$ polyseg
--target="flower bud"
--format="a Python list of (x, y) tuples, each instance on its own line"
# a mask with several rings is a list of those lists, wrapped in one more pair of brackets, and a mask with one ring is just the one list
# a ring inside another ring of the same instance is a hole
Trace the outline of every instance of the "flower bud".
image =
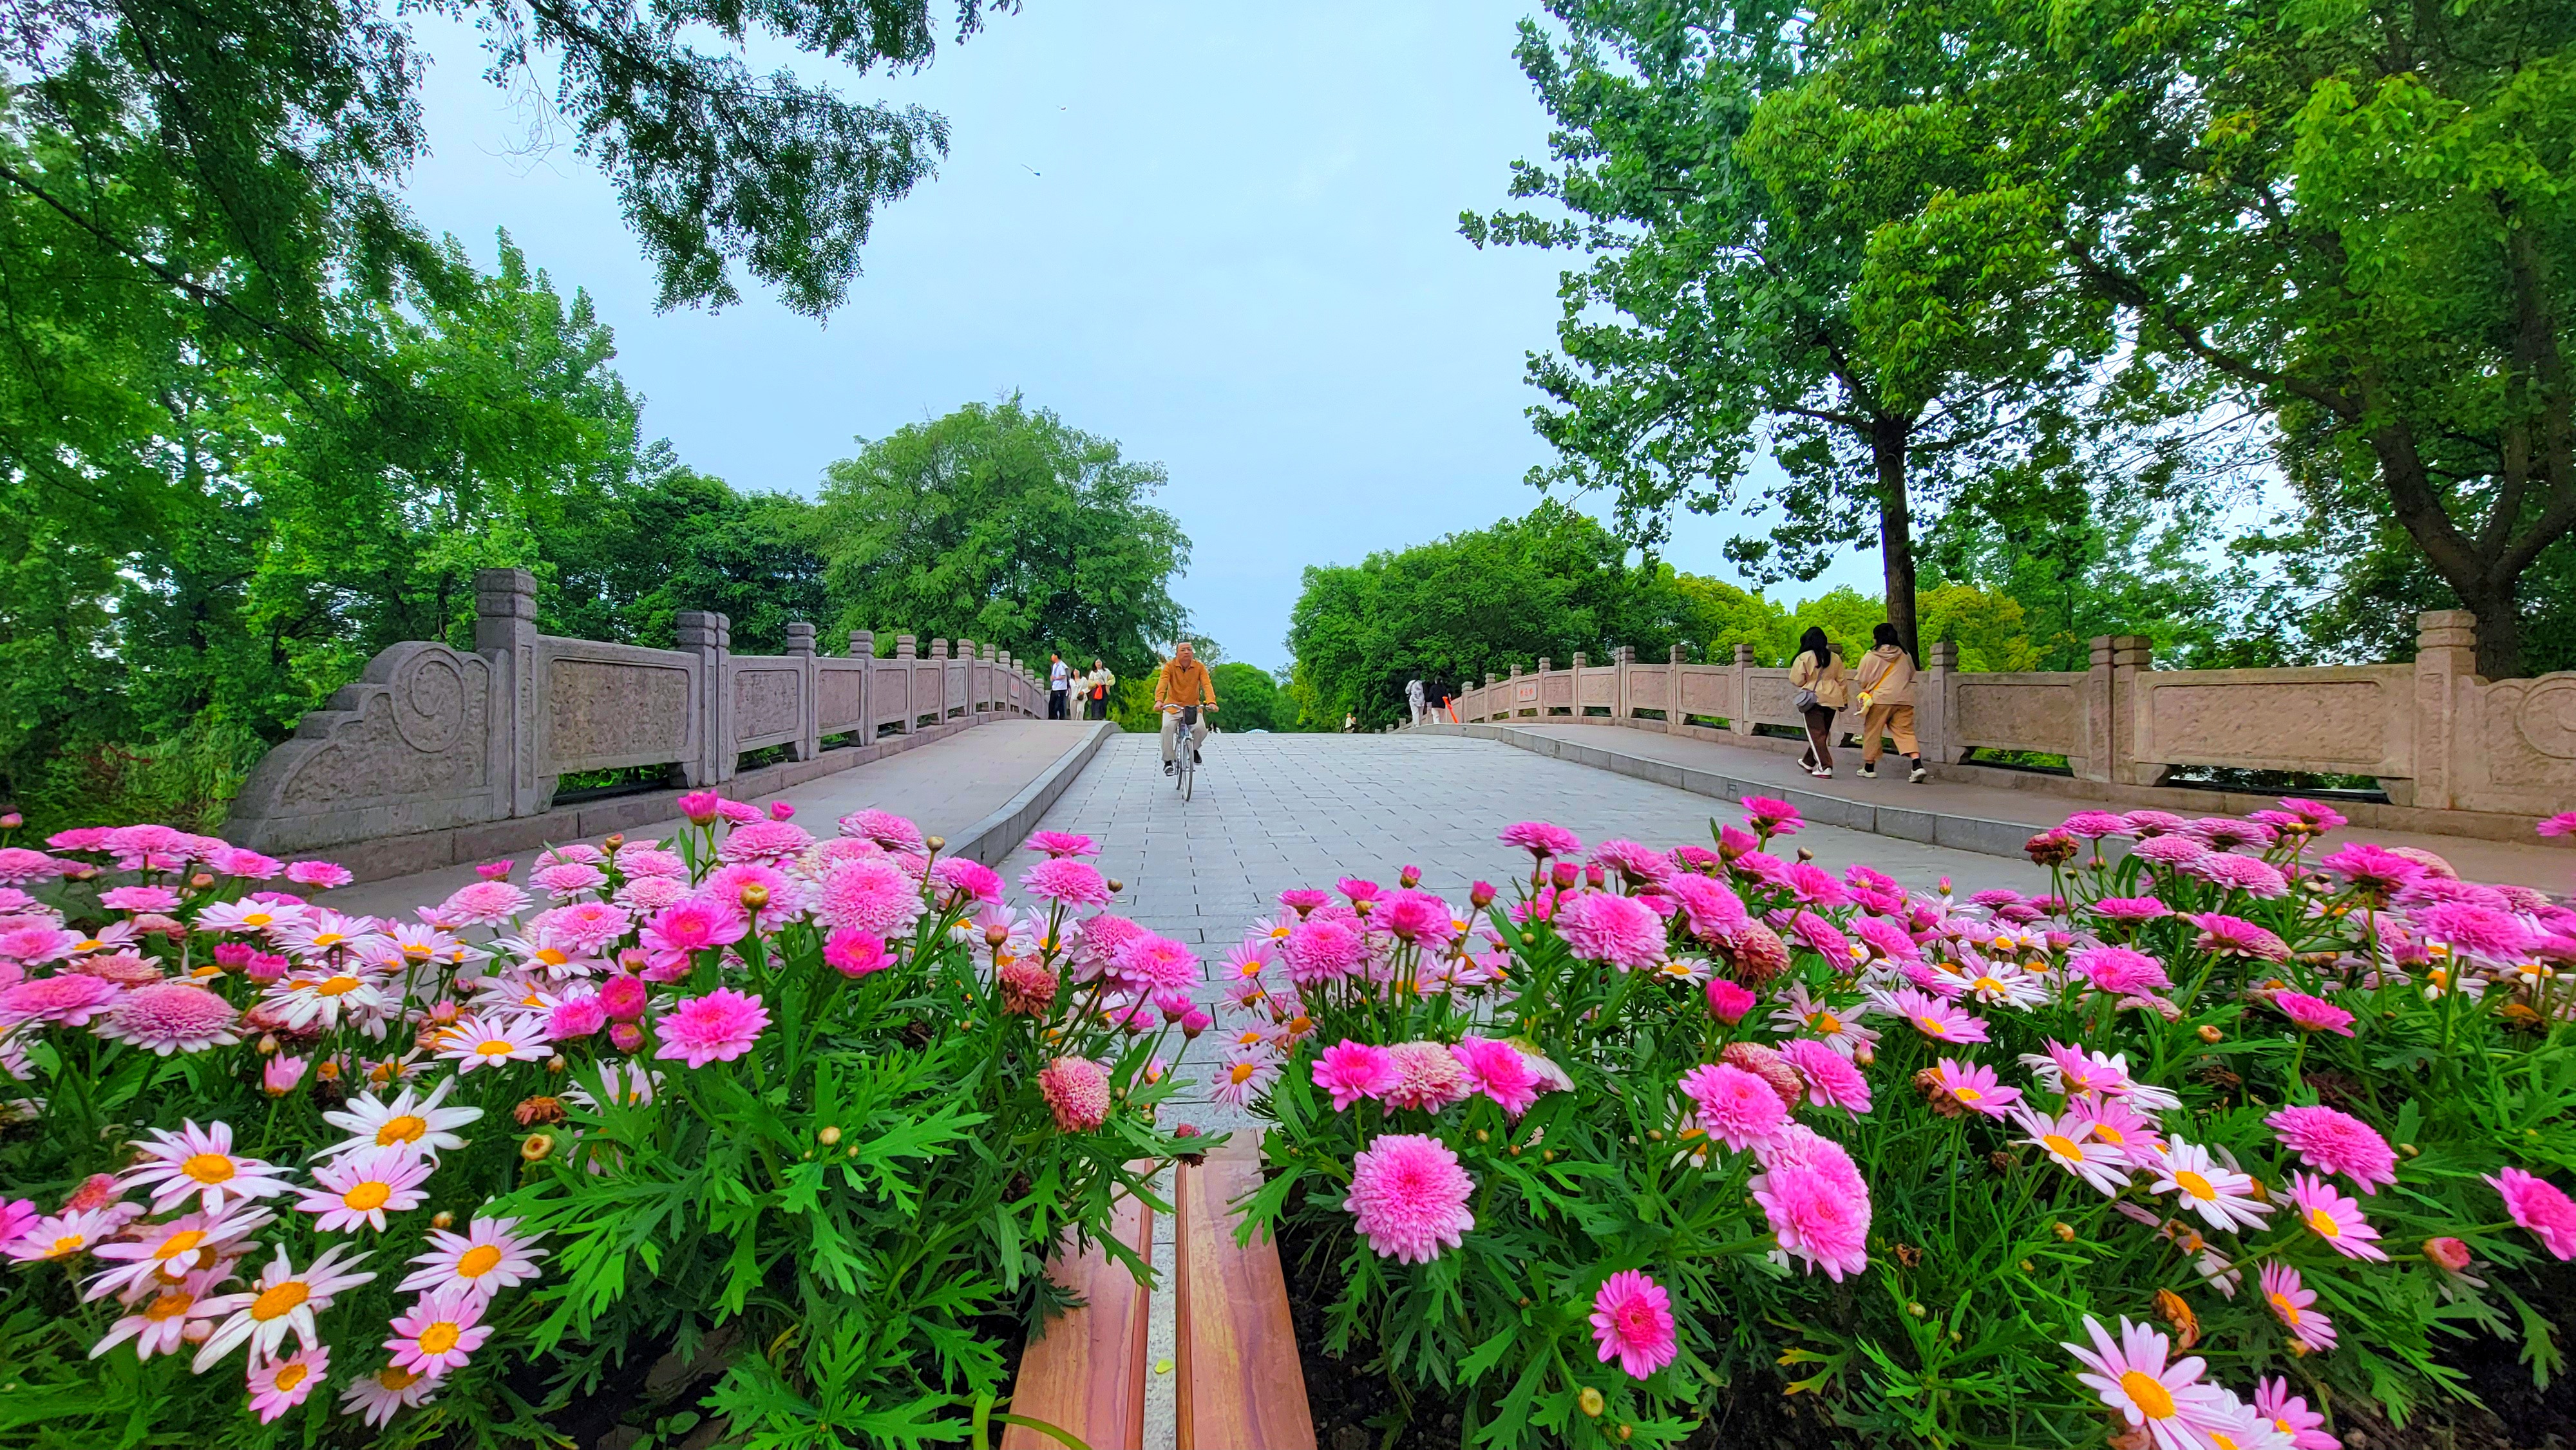
[(1586, 885), (1594, 890), (1602, 889), (1606, 883), (1606, 871), (1603, 866), (1597, 864), (1584, 867), (1583, 876)]
[(189, 883), (192, 888), (202, 890), (215, 884), (212, 874), (201, 872), (191, 876)]
[(2422, 1251), (2425, 1258), (2439, 1267), (2452, 1273), (2460, 1273), (2467, 1270), (2471, 1262), (2471, 1252), (2462, 1240), (2454, 1237), (2435, 1237), (2425, 1241)]
[(786, 800), (774, 800), (769, 804), (768, 811), (770, 818), (774, 821), (782, 822), (790, 820), (795, 815), (795, 807)]
[(1560, 860), (1553, 863), (1550, 868), (1550, 878), (1553, 884), (1560, 889), (1571, 889), (1580, 878), (1580, 869), (1575, 863)]
[(2204, 1024), (2197, 1029), (2198, 1037), (2206, 1044), (2214, 1045), (2224, 1040), (2224, 1032), (2213, 1024)]
[(23, 818), (20, 813), (13, 811), (0, 814), (0, 830), (14, 830), (23, 826)]
[(603, 849), (612, 855), (623, 847), (626, 839), (622, 833), (613, 833), (603, 838), (602, 845)]
[(621, 1021), (613, 1024), (609, 1030), (610, 1041), (617, 1050), (630, 1053), (639, 1049), (643, 1042), (643, 1035), (640, 1028), (634, 1023)]
[(455, 1221), (454, 1214), (450, 1211), (442, 1210), (434, 1214), (430, 1222), (433, 1228), (443, 1230), (450, 1229)]
[(1598, 1389), (1590, 1386), (1584, 1386), (1578, 1393), (1578, 1405), (1587, 1417), (1598, 1418), (1605, 1412), (1606, 1406), (1605, 1398)]
[(925, 838), (924, 844), (928, 852), (934, 855), (944, 849), (946, 844), (944, 837), (933, 835)]
[(1124, 888), (1123, 882), (1116, 878), (1108, 878), (1105, 883), (1108, 889), (1113, 895), (1122, 892)]
[(740, 890), (739, 899), (742, 906), (748, 911), (757, 912), (766, 908), (770, 901), (770, 893), (767, 887), (757, 882), (745, 884)]
[(551, 1134), (542, 1131), (529, 1134), (520, 1145), (520, 1155), (524, 1161), (532, 1164), (546, 1160), (554, 1152), (555, 1140)]
[(513, 1116), (522, 1128), (564, 1122), (566, 1110), (562, 1100), (553, 1096), (537, 1095), (523, 1100), (514, 1107)]
[(1476, 908), (1481, 910), (1489, 906), (1496, 897), (1497, 893), (1495, 886), (1489, 882), (1480, 880), (1473, 883), (1470, 892), (1470, 902)]
[(828, 1125), (818, 1132), (818, 1141), (825, 1146), (833, 1146), (838, 1144), (842, 1137), (842, 1130), (836, 1125)]
[(1399, 885), (1407, 890), (1418, 887), (1422, 875), (1421, 868), (1416, 865), (1404, 865), (1399, 872)]
[(496, 881), (505, 879), (510, 875), (515, 863), (509, 860), (498, 860), (479, 864), (475, 869), (479, 878), (488, 881)]

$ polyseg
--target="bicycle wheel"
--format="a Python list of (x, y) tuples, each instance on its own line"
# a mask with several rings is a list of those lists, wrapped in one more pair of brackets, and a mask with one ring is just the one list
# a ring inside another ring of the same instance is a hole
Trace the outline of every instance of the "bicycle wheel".
[(1179, 787), (1182, 798), (1185, 802), (1192, 798), (1195, 766), (1184, 763), (1179, 771)]

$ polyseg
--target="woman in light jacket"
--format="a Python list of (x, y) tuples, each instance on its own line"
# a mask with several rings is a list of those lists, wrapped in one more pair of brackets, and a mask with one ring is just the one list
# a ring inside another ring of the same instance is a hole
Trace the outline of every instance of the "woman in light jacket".
[(1888, 621), (1874, 627), (1874, 648), (1860, 659), (1856, 670), (1857, 702), (1863, 711), (1862, 762), (1858, 774), (1865, 779), (1874, 779), (1884, 736), (1892, 732), (1898, 751), (1909, 760), (1909, 781), (1920, 784), (1927, 778), (1915, 732), (1914, 663), (1901, 647), (1896, 628)]
[(1833, 778), (1833, 763), (1829, 742), (1835, 715), (1849, 703), (1848, 686), (1842, 660), (1820, 627), (1809, 627), (1800, 639), (1800, 651), (1790, 666), (1790, 682), (1797, 691), (1809, 747), (1801, 756), (1801, 765), (1818, 778)]

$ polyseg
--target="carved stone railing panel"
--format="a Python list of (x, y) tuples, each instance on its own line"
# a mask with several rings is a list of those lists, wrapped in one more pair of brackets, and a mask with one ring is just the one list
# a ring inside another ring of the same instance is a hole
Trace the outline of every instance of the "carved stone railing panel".
[(802, 736), (805, 676), (801, 663), (790, 658), (736, 658), (730, 663), (737, 750), (749, 750), (798, 741)]
[(306, 714), (293, 735), (258, 761), (233, 804), (227, 838), (269, 853), (298, 852), (371, 836), (441, 829), (500, 819), (508, 814), (508, 737), (495, 720), (495, 680), (492, 662), (433, 643), (405, 643), (379, 653), (358, 681), (336, 691), (324, 709)]
[(2084, 755), (2081, 687), (2086, 677), (2070, 673), (2027, 672), (1979, 674), (1960, 677), (1951, 694), (1948, 741), (1956, 747), (2022, 750), (2072, 756)]
[(537, 658), (544, 712), (540, 719), (539, 752), (549, 778), (580, 770), (611, 769), (690, 761), (700, 754), (690, 702), (698, 686), (699, 662), (689, 653), (539, 636)]
[(1616, 707), (1618, 670), (1614, 667), (1588, 667), (1576, 672), (1577, 693), (1574, 698), (1574, 704), (1578, 711), (1595, 707), (1606, 708)]
[(2133, 760), (2140, 763), (2407, 777), (2413, 775), (2412, 667), (2382, 665), (2350, 667), (2139, 672), (2132, 695)]

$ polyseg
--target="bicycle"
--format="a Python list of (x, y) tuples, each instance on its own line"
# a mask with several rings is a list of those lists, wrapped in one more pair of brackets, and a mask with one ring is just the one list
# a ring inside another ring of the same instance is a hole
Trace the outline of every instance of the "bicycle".
[(1180, 726), (1176, 732), (1175, 765), (1173, 772), (1176, 790), (1184, 801), (1191, 799), (1198, 751), (1193, 735), (1198, 722), (1200, 706), (1165, 706), (1165, 713), (1178, 713)]

